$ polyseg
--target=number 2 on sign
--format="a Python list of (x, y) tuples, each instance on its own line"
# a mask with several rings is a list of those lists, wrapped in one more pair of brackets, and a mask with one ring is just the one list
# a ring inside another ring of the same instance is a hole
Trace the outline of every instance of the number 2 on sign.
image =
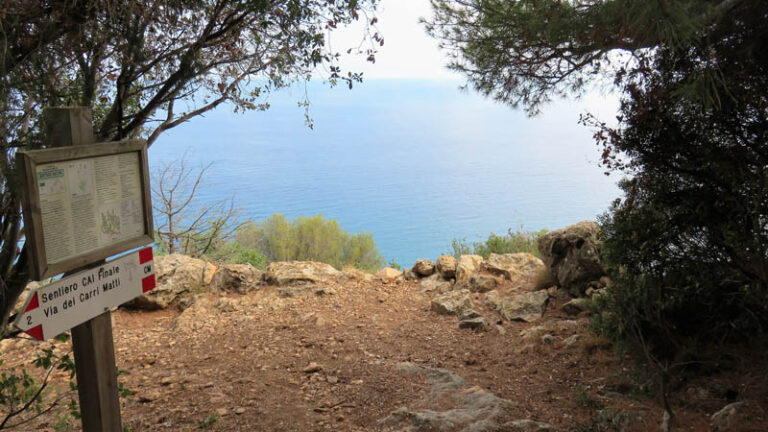
[(31, 316), (27, 316), (26, 318), (28, 326), (29, 325), (33, 324), (32, 323), (32, 318)]

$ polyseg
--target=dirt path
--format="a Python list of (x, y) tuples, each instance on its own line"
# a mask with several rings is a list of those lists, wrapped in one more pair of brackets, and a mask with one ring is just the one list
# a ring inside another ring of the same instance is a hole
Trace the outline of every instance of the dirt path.
[[(603, 431), (597, 427), (614, 422), (629, 431), (658, 430), (661, 411), (651, 399), (630, 393), (626, 384), (632, 371), (631, 365), (621, 365), (607, 345), (587, 332), (588, 320), (564, 316), (553, 301), (540, 323), (500, 322), (497, 314), (483, 308), (480, 296), (474, 299), (477, 308), (494, 324), (488, 333), (458, 328), (456, 316), (442, 316), (430, 311), (430, 296), (418, 292), (415, 282), (382, 283), (351, 280), (331, 286), (336, 293), (282, 298), (273, 286), (242, 296), (204, 296), (182, 314), (172, 311), (115, 313), (115, 342), (119, 369), (126, 372), (119, 379), (135, 393), (123, 402), (123, 422), (133, 431), (358, 431), (411, 430), (420, 418), (412, 412), (437, 412), (466, 413), (468, 396), (490, 395), (507, 400), (491, 420), (496, 424), (523, 419), (548, 423), (557, 431)], [(683, 430), (708, 431), (708, 414), (677, 402), (679, 423), (686, 425)], [(30, 358), (31, 341), (7, 346), (2, 354), (10, 367)], [(440, 369), (462, 383), (438, 392), (428, 373)], [(422, 423), (418, 430), (476, 430), (449, 423)], [(21, 431), (56, 430), (50, 417)], [(406, 407), (409, 414), (382, 422), (396, 410)], [(499, 426), (496, 430), (517, 430)]]

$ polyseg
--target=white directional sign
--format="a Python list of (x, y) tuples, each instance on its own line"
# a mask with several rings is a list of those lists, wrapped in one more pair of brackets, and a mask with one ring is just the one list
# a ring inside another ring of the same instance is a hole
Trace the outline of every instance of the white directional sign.
[(35, 290), (26, 301), (23, 310), (14, 323), (16, 327), (39, 340), (46, 340), (55, 336), (97, 316), (114, 307), (124, 303), (155, 288), (156, 283), (154, 273), (152, 247), (149, 247), (101, 265), (95, 268), (77, 273)]

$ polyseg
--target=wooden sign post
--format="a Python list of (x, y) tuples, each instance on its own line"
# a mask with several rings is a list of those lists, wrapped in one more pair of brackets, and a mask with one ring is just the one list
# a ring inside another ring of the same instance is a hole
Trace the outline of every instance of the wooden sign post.
[[(83, 432), (122, 432), (122, 426), (112, 328), (110, 310), (73, 328), (71, 332)], [(48, 144), (57, 147), (93, 144), (93, 132), (90, 108), (73, 107), (71, 108), (48, 108), (44, 114)]]
[[(150, 249), (105, 264), (105, 258), (152, 242), (152, 219), (145, 143), (136, 140), (94, 145), (90, 108), (73, 107), (69, 108), (48, 108), (44, 112), (46, 150), (19, 151), (17, 158), (25, 187), (24, 208), (26, 239), (30, 253), (31, 273), (37, 281), (66, 271), (65, 277), (53, 288), (57, 293), (48, 293), (41, 289), (33, 293), (25, 306), (26, 316), (20, 316), (42, 340), (51, 337), (49, 333), (79, 323), (71, 329), (83, 432), (122, 432), (122, 427), (110, 308), (155, 287)], [(106, 275), (101, 284), (93, 284), (87, 292), (83, 286)], [(84, 271), (102, 265), (108, 270), (88, 273)], [(57, 301), (65, 301), (58, 307), (68, 310), (59, 312), (55, 309)], [(71, 283), (66, 277), (74, 273), (78, 274)], [(76, 313), (82, 313), (85, 322), (76, 319)], [(48, 319), (47, 324), (41, 322), (43, 315)]]

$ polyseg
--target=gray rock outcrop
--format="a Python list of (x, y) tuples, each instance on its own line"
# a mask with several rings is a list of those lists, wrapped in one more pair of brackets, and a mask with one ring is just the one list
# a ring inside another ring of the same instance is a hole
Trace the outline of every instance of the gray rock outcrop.
[(498, 306), (498, 310), (500, 314), (504, 319), (512, 321), (517, 321), (534, 322), (542, 318), (549, 297), (547, 291), (538, 291), (519, 294), (514, 294), (506, 298), (502, 299)]
[(599, 281), (605, 274), (601, 261), (600, 250), (600, 228), (598, 224), (592, 221), (583, 221), (573, 225), (547, 233), (538, 239), (538, 247), (544, 262), (549, 268), (556, 284), (565, 288), (575, 296), (583, 295), (591, 282)]
[(431, 304), (431, 309), (439, 314), (446, 315), (458, 315), (471, 307), (470, 294), (468, 290), (461, 290), (453, 291), (433, 298)]
[(262, 281), (263, 273), (259, 270), (249, 264), (222, 264), (216, 272), (213, 277), (210, 284), (210, 288), (217, 291), (244, 294), (252, 290), (257, 289)]
[(522, 253), (500, 254), (491, 253), (488, 259), (484, 264), (485, 268), (490, 272), (504, 277), (509, 280), (515, 279), (526, 275), (531, 274), (544, 267), (544, 263), (537, 257), (529, 253)]
[(179, 254), (172, 254), (164, 256), (154, 256), (154, 263), (157, 284), (156, 288), (125, 304), (129, 308), (151, 310), (164, 309), (170, 307), (182, 307), (189, 304), (186, 300), (196, 293), (202, 292), (211, 282), (217, 269), (214, 265), (206, 261)]
[(268, 283), (280, 286), (292, 284), (310, 284), (326, 282), (339, 276), (341, 272), (337, 270), (331, 265), (323, 263), (308, 261), (289, 261), (287, 262), (272, 262), (267, 266), (265, 279)]

